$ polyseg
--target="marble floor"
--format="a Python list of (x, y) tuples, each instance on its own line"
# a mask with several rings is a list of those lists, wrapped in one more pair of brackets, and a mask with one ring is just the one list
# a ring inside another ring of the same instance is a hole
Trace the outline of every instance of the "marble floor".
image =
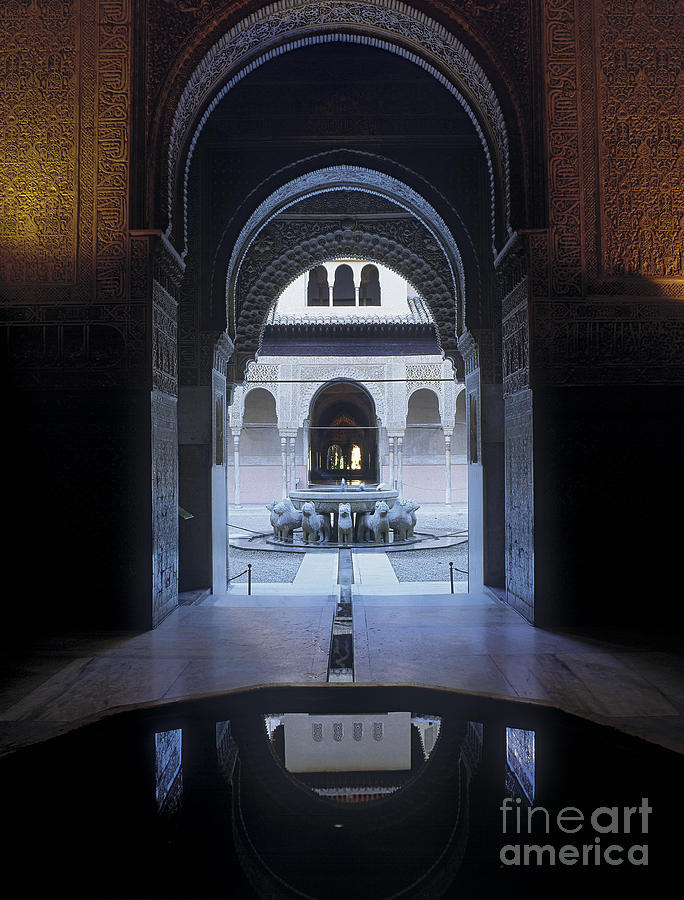
[[(449, 583), (397, 584), (388, 573), (385, 554), (354, 554), (353, 628), (356, 683), (425, 685), (551, 705), (616, 727), (684, 753), (684, 659), (680, 654), (615, 634), (552, 632), (531, 626), (498, 600), (483, 593), (449, 593)], [(128, 707), (159, 704), (266, 684), (323, 684), (326, 680), (330, 635), (337, 597), (335, 553), (309, 555), (316, 590), (302, 590), (301, 585), (255, 585), (252, 597), (238, 585), (224, 595), (208, 597), (178, 608), (155, 630), (139, 634), (56, 635), (16, 662), (5, 660), (5, 673), (0, 690), (0, 753), (69, 730), (79, 724)]]

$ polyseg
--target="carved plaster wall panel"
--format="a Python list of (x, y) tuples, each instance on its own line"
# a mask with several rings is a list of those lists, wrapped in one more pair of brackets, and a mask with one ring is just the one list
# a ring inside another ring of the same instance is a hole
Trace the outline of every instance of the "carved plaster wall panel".
[(157, 625), (177, 604), (178, 598), (178, 436), (176, 399), (155, 390), (151, 395), (152, 453), (152, 601), (153, 625)]
[[(441, 346), (445, 353), (457, 357), (456, 339), (455, 306), (453, 294), (431, 267), (409, 249), (377, 235), (342, 230), (305, 241), (297, 247), (289, 247), (286, 253), (277, 258), (272, 257), (269, 265), (261, 271), (259, 278), (240, 299), (241, 308), (235, 340), (236, 349), (245, 361), (256, 353), (269, 309), (286, 286), (303, 272), (328, 259), (347, 254), (379, 262), (399, 273), (413, 284), (429, 305), (438, 327)], [(235, 380), (242, 374), (238, 370)]]
[(0, 281), (8, 287), (31, 283), (71, 283), (76, 277), (77, 230), (77, 164), (79, 97), (78, 49), (80, 37), (78, 4), (74, 2), (55, 3), (22, 1), (1, 4), (0, 21), (5, 37), (0, 47), (0, 138), (3, 149), (0, 170), (0, 195), (3, 199), (0, 221)]
[[(439, 249), (443, 267), (445, 263), (449, 270), (448, 281), (454, 295), (460, 295), (461, 303), (465, 302), (465, 276), (461, 254), (452, 234), (443, 219), (429, 203), (406, 184), (381, 172), (355, 165), (338, 165), (315, 170), (305, 175), (288, 182), (276, 191), (254, 211), (238, 236), (228, 267), (226, 278), (226, 293), (229, 309), (245, 255), (261, 230), (281, 212), (294, 205), (303, 198), (333, 190), (354, 186), (359, 190), (378, 194), (387, 198), (416, 217), (433, 240)], [(349, 230), (338, 228), (342, 234)]]
[(642, 0), (603, 0), (598, 4), (600, 36), (597, 45), (599, 81), (599, 110), (602, 194), (602, 259), (606, 274), (636, 274), (666, 277), (684, 275), (682, 255), (684, 248), (684, 111), (681, 80), (683, 15), (681, 5), (674, 0), (651, 2)]
[(178, 390), (177, 361), (177, 304), (167, 291), (155, 280), (153, 284), (153, 296), (152, 323), (153, 327), (152, 342), (152, 376), (153, 388), (171, 396), (177, 396)]
[(590, 298), (585, 301), (575, 302), (559, 300), (535, 301), (534, 314), (535, 352), (534, 356), (535, 378), (545, 383), (571, 385), (684, 383), (684, 307), (679, 303), (662, 299), (623, 299)]
[(528, 620), (533, 621), (534, 599), (534, 514), (533, 467), (532, 393), (528, 389), (505, 399), (505, 556), (507, 601)]
[(582, 295), (581, 196), (580, 153), (580, 118), (578, 98), (578, 54), (575, 12), (575, 0), (544, 0), (545, 28), (548, 147), (549, 217), (551, 228), (551, 294), (559, 296), (577, 297)]
[[(435, 390), (439, 400), (442, 427), (453, 427), (456, 394), (463, 390), (463, 385), (453, 380), (453, 369), (448, 361), (434, 358), (426, 364), (424, 357), (385, 357), (380, 363), (368, 361), (368, 357), (347, 357), (343, 363), (333, 358), (320, 358), (313, 364), (310, 357), (263, 357), (268, 361), (249, 364), (247, 382), (236, 386), (229, 412), (230, 428), (241, 428), (243, 423), (245, 398), (255, 387), (264, 388), (272, 394), (276, 404), (277, 424), (280, 429), (297, 431), (310, 414), (310, 406), (316, 392), (327, 383), (340, 378), (362, 383), (373, 399), (378, 417), (384, 427), (403, 433), (406, 423), (409, 395), (420, 386)], [(407, 378), (421, 378), (417, 385), (406, 383)]]
[(99, 0), (97, 8), (98, 20), (95, 190), (96, 196), (95, 250), (97, 298), (104, 299), (125, 297), (128, 292), (128, 208), (129, 204), (130, 92), (131, 0)]

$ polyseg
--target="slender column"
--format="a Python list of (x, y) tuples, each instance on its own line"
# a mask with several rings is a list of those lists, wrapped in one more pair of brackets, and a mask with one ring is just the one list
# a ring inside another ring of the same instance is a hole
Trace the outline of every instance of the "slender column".
[(305, 418), (302, 425), (303, 449), (303, 459), (305, 472), (304, 475), (304, 482), (303, 486), (305, 489), (308, 485), (309, 469), (309, 419)]
[(296, 438), (291, 436), (289, 437), (290, 463), (290, 490), (296, 490), (296, 470), (295, 447)]
[(240, 467), (239, 446), (241, 431), (241, 429), (233, 429), (232, 432), (233, 436), (234, 456), (234, 502), (236, 506), (241, 506), (240, 489)]
[(281, 471), (282, 493), (283, 498), (287, 497), (288, 493), (287, 486), (287, 437), (281, 435), (280, 439), (281, 447)]
[(389, 485), (390, 489), (394, 489), (394, 442), (395, 440), (393, 436), (388, 436), (389, 452)]
[(402, 451), (403, 445), (403, 436), (397, 436), (397, 488), (399, 493), (399, 497), (403, 498), (403, 455)]
[(452, 501), (451, 464), (451, 446), (452, 432), (446, 430), (444, 431), (445, 443), (445, 502), (448, 506)]

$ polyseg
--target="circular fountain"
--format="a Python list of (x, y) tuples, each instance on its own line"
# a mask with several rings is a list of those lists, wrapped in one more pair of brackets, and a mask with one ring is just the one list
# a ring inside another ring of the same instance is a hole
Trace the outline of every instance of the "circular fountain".
[(373, 512), (377, 501), (383, 500), (390, 509), (398, 498), (398, 491), (386, 489), (379, 486), (335, 485), (317, 485), (304, 489), (291, 491), (289, 496), (296, 508), (300, 510), (304, 502), (310, 501), (314, 503), (318, 513), (336, 514), (340, 503), (350, 503), (352, 515), (363, 512)]
[[(399, 500), (399, 491), (386, 488), (382, 485), (348, 484), (344, 480), (339, 484), (321, 484), (291, 491), (288, 497), (278, 503), (269, 505), (274, 532), (268, 543), (291, 547), (295, 545), (308, 547), (386, 546), (390, 543), (408, 545), (418, 541), (414, 534), (416, 504), (411, 501)], [(301, 527), (301, 536), (295, 534)]]

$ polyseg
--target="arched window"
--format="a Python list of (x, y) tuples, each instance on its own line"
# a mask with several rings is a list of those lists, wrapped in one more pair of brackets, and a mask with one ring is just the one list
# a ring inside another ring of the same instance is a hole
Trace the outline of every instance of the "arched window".
[(371, 264), (366, 264), (361, 271), (361, 276), (359, 302), (359, 306), (381, 306), (381, 298), (379, 278), (379, 272), (376, 266)]
[(352, 268), (346, 264), (341, 264), (336, 268), (333, 290), (333, 306), (355, 306), (355, 292), (353, 274)]
[(342, 448), (339, 444), (333, 444), (328, 448), (326, 464), (327, 471), (343, 470), (346, 468)]
[(321, 265), (310, 270), (309, 275), (307, 289), (307, 306), (330, 306), (328, 277), (326, 267)]

